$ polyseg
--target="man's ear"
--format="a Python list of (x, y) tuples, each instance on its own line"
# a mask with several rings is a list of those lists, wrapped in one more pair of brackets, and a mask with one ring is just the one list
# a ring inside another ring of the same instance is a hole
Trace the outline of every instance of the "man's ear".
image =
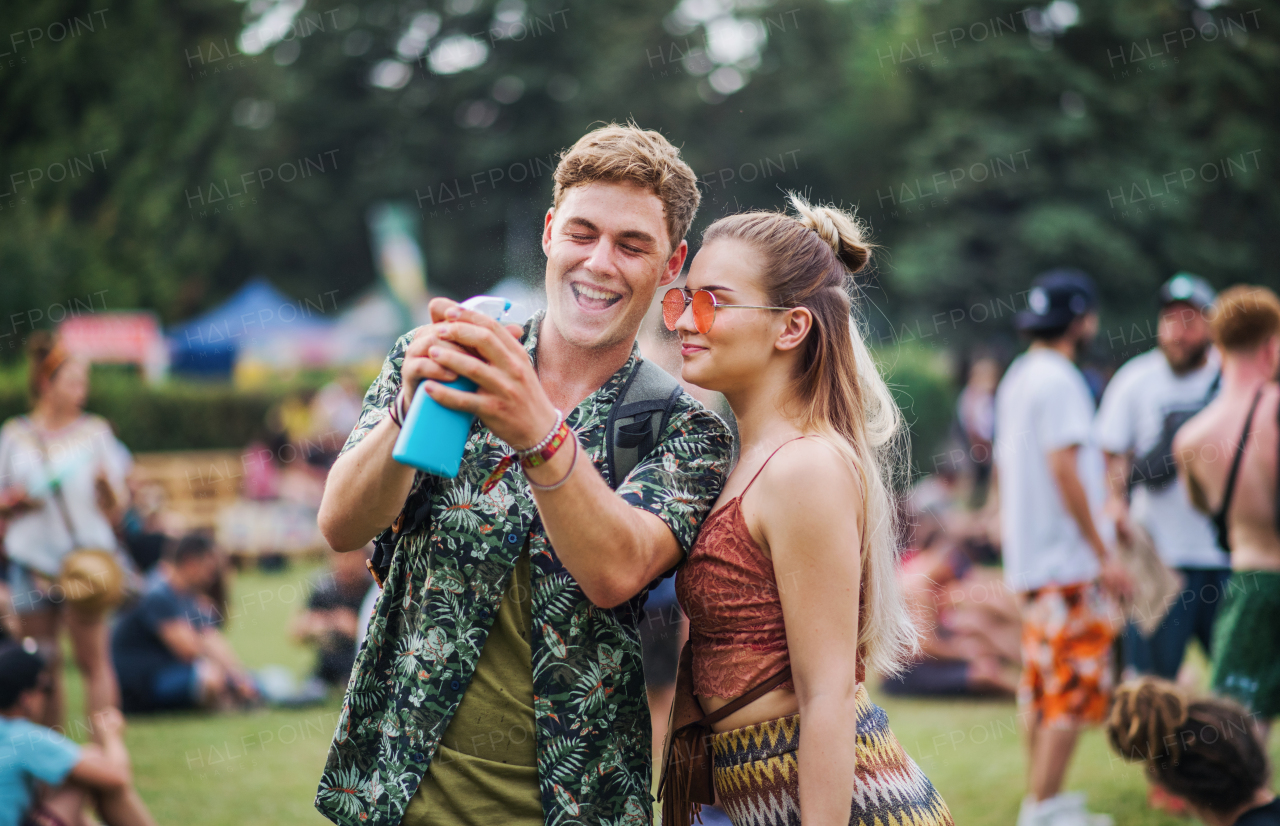
[(775, 341), (775, 348), (785, 351), (797, 348), (804, 342), (807, 336), (812, 333), (814, 325), (813, 315), (809, 308), (801, 306), (788, 310), (786, 323)]
[(679, 276), (682, 270), (688, 254), (688, 246), (687, 241), (682, 239), (667, 261), (662, 277), (659, 283), (659, 287), (665, 286), (675, 281)]
[(542, 248), (545, 254), (549, 256), (549, 246), (551, 242), (553, 221), (554, 221), (555, 210), (554, 206), (547, 210), (544, 220), (544, 230), (542, 238)]

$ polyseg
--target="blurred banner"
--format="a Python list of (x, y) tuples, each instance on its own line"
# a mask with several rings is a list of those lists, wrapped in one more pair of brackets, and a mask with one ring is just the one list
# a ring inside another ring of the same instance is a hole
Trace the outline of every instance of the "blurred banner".
[(407, 205), (387, 202), (376, 205), (369, 210), (368, 219), (376, 265), (385, 285), (403, 312), (406, 326), (428, 320), (426, 305), (428, 298), (425, 260), (415, 232), (415, 214)]
[(138, 365), (149, 382), (157, 382), (164, 378), (169, 366), (169, 353), (155, 314), (143, 311), (133, 312), (105, 312), (71, 318), (59, 325), (59, 337), (64, 347), (71, 353), (92, 363), (129, 363)]

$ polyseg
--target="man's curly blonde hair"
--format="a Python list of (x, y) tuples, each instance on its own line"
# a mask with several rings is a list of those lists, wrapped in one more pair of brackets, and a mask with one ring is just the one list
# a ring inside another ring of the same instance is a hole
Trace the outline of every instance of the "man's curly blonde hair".
[(589, 132), (563, 153), (554, 174), (554, 206), (559, 207), (567, 190), (576, 186), (597, 182), (633, 184), (652, 191), (662, 202), (671, 249), (675, 249), (688, 231), (700, 202), (697, 179), (690, 167), (680, 158), (679, 150), (657, 131), (641, 129), (631, 121), (624, 125), (612, 123)]

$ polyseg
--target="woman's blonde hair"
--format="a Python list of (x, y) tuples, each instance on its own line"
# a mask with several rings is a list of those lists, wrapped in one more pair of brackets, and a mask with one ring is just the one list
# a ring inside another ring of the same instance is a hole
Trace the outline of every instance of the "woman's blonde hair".
[(764, 286), (769, 306), (808, 308), (814, 317), (814, 330), (807, 336), (791, 401), (802, 429), (823, 436), (847, 458), (862, 484), (864, 512), (860, 552), (861, 570), (858, 649), (867, 666), (884, 675), (900, 671), (903, 660), (918, 651), (918, 636), (897, 581), (898, 527), (893, 489), (904, 479), (906, 438), (899, 410), (869, 351), (852, 310), (853, 275), (867, 266), (874, 245), (867, 241), (864, 225), (852, 214), (833, 206), (812, 205), (797, 193), (788, 194), (796, 215), (759, 211), (728, 216), (713, 223), (703, 235), (704, 246), (722, 238), (750, 243), (763, 257)]

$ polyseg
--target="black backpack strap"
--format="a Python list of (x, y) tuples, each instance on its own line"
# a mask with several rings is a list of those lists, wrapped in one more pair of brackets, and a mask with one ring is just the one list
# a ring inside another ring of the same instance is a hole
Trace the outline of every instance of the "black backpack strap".
[(1241, 462), (1251, 429), (1253, 418), (1261, 398), (1263, 387), (1259, 387), (1249, 410), (1226, 481), (1221, 505), (1212, 518), (1220, 547), (1229, 554), (1231, 549), (1228, 540), (1229, 535), (1227, 517), (1233, 498)]
[(642, 459), (655, 447), (683, 391), (678, 381), (655, 363), (641, 359), (628, 377), (609, 415), (606, 426), (606, 455), (610, 486), (617, 488)]

